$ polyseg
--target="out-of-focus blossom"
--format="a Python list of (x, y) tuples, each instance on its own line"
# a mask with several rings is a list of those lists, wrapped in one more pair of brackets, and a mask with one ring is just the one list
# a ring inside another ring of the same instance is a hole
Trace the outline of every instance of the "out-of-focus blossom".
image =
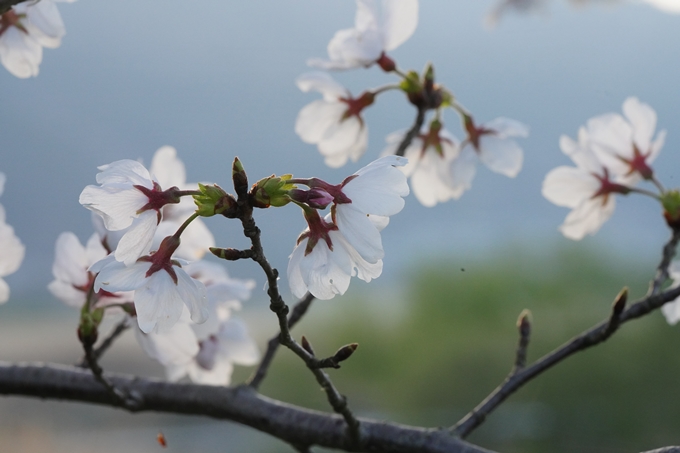
[[(176, 149), (170, 146), (164, 146), (155, 151), (149, 172), (158, 182), (162, 188), (176, 187), (182, 190), (198, 190), (198, 183), (187, 183), (185, 167), (182, 161), (178, 158)], [(176, 257), (192, 261), (201, 259), (210, 247), (216, 246), (214, 237), (201, 218), (197, 218), (191, 222), (182, 234), (181, 244), (175, 253)], [(159, 246), (163, 238), (174, 234), (186, 219), (197, 210), (191, 196), (181, 197), (179, 204), (166, 204), (162, 209), (162, 220), (157, 228), (153, 242), (152, 248)]]
[(462, 192), (469, 189), (476, 172), (476, 165), (478, 158), (491, 170), (509, 177), (515, 177), (521, 169), (523, 161), (523, 152), (513, 137), (528, 137), (528, 127), (517, 121), (505, 118), (497, 118), (478, 127), (469, 115), (464, 115), (464, 125), (468, 135), (462, 144), (462, 148), (458, 157), (450, 162), (449, 167), (451, 178), (451, 190)]
[(621, 184), (620, 178), (611, 175), (608, 169), (604, 167), (592, 150), (587, 130), (583, 127), (579, 130), (578, 143), (566, 136), (560, 137), (560, 146), (563, 152), (573, 160), (577, 167), (562, 166), (554, 169), (547, 174), (543, 184), (542, 193), (548, 200), (557, 205), (572, 208), (559, 230), (568, 238), (575, 240), (580, 240), (587, 234), (593, 234), (598, 231), (602, 224), (611, 217), (615, 207), (614, 194), (619, 193), (624, 194), (629, 192), (629, 188)]
[[(669, 324), (674, 325), (680, 321), (680, 297), (674, 300), (665, 304), (661, 308), (661, 310), (666, 319)], [(668, 271), (670, 279), (672, 280), (672, 284), (669, 289), (680, 287), (680, 261), (675, 261), (670, 264)]]
[(662, 11), (675, 14), (680, 14), (680, 0), (642, 0), (647, 3)]
[(16, 77), (25, 78), (37, 75), (42, 58), (42, 47), (54, 48), (59, 47), (62, 38), (65, 34), (64, 24), (55, 2), (62, 1), (71, 2), (75, 0), (41, 0), (19, 3), (0, 16), (0, 60), (7, 70)]
[(511, 12), (524, 13), (528, 13), (545, 12), (546, 0), (499, 0), (485, 18), (485, 25), (490, 28), (495, 27), (505, 15)]
[[(8, 285), (2, 278), (15, 272), (20, 266), (23, 260), (25, 252), (25, 247), (15, 234), (13, 228), (6, 223), (4, 207), (0, 204), (0, 303), (5, 303), (9, 299), (10, 289)], [(0, 195), (2, 195), (6, 178), (4, 173), (0, 173)]]
[[(49, 284), (48, 288), (52, 294), (66, 304), (75, 308), (81, 308), (84, 304), (94, 282), (95, 275), (88, 270), (95, 263), (106, 257), (108, 253), (101, 242), (98, 234), (93, 234), (89, 239), (85, 247), (80, 242), (73, 232), (63, 232), (57, 239), (55, 249), (55, 260), (53, 264), (52, 271), (55, 279)], [(93, 307), (126, 302), (131, 301), (130, 294), (119, 293), (114, 294), (103, 291), (93, 294), (95, 300), (90, 302)]]
[(149, 252), (156, 229), (161, 219), (161, 208), (169, 203), (176, 203), (180, 201), (172, 194), (172, 190), (163, 191), (158, 183), (152, 179), (147, 169), (141, 163), (131, 160), (121, 160), (100, 167), (96, 179), (101, 186), (90, 185), (83, 190), (79, 200), (82, 205), (101, 216), (107, 230), (114, 231), (127, 229), (117, 246), (115, 252), (115, 258), (127, 265), (131, 265), (141, 256)]
[(176, 324), (182, 313), (184, 306), (188, 308), (192, 320), (198, 323), (205, 322), (208, 317), (208, 310), (205, 285), (190, 277), (182, 267), (179, 261), (170, 257), (177, 247), (176, 238), (168, 237), (161, 246), (158, 252), (140, 258), (132, 265), (126, 266), (110, 255), (91, 266), (90, 271), (98, 274), (95, 280), (94, 291), (103, 289), (109, 292), (134, 291), (134, 304), (140, 329), (147, 334), (152, 331), (165, 332)]
[(328, 74), (320, 72), (314, 72), (301, 75), (296, 81), (299, 88), (305, 92), (313, 90), (323, 94), (323, 99), (317, 100), (305, 106), (300, 112), (296, 120), (295, 131), (304, 142), (317, 145), (320, 152), (325, 158), (325, 163), (331, 167), (339, 167), (345, 164), (350, 157), (355, 162), (362, 156), (367, 147), (368, 131), (361, 114), (364, 108), (372, 104), (375, 96), (370, 92), (366, 92), (358, 98), (352, 98), (351, 94)]
[(210, 385), (229, 385), (234, 364), (241, 365), (251, 365), (256, 363), (259, 358), (258, 348), (250, 336), (244, 323), (238, 319), (231, 317), (231, 311), (240, 308), (241, 302), (249, 297), (254, 284), (253, 280), (242, 280), (230, 278), (222, 266), (210, 262), (200, 261), (185, 266), (187, 273), (205, 284), (208, 294), (209, 320), (201, 325), (190, 323), (189, 312), (185, 309), (178, 323), (165, 333), (151, 332), (147, 334), (138, 331), (137, 336), (139, 343), (147, 354), (164, 365), (168, 379), (174, 382), (187, 375), (194, 382)]
[(587, 128), (592, 148), (603, 165), (613, 173), (621, 176), (621, 181), (631, 185), (636, 184), (641, 178), (650, 180), (653, 176), (651, 164), (659, 154), (665, 139), (665, 131), (660, 131), (653, 141), (657, 118), (656, 113), (649, 105), (642, 103), (635, 97), (628, 97), (623, 104), (623, 110), (625, 118), (617, 114), (606, 114), (590, 119), (587, 123)]
[(308, 65), (324, 69), (341, 70), (369, 66), (383, 58), (385, 53), (395, 49), (408, 39), (412, 35), (416, 28), (418, 20), (418, 0), (382, 0), (382, 15), (378, 13), (377, 0), (357, 0), (357, 9), (354, 28), (341, 30), (337, 32), (328, 44), (328, 50), (329, 60), (313, 59), (308, 61)]
[[(422, 130), (420, 134), (414, 138), (409, 146), (405, 149), (404, 155), (408, 160), (408, 164), (400, 168), (411, 180), (410, 185), (414, 194), (421, 204), (430, 207), (450, 199), (458, 199), (464, 192), (463, 186), (459, 184), (452, 184), (451, 163), (460, 153), (459, 141), (439, 124), (433, 124), (430, 128)], [(388, 145), (383, 152), (384, 155), (394, 154), (404, 137), (405, 132), (395, 132), (386, 138)]]
[(291, 291), (296, 297), (302, 297), (308, 291), (319, 299), (329, 299), (347, 290), (351, 276), (357, 276), (363, 280), (368, 281), (379, 276), (382, 270), (382, 259), (384, 255), (380, 232), (388, 222), (388, 217), (399, 212), (404, 206), (404, 198), (409, 192), (406, 177), (396, 166), (404, 166), (407, 162), (406, 158), (395, 156), (385, 156), (364, 167), (348, 178), (339, 186), (331, 186), (326, 183), (318, 182), (316, 186), (324, 185), (326, 190), (334, 196), (334, 204), (329, 215), (322, 219), (315, 210), (305, 211), (308, 227), (300, 236), (296, 247), (291, 255), (288, 267), (288, 278)]

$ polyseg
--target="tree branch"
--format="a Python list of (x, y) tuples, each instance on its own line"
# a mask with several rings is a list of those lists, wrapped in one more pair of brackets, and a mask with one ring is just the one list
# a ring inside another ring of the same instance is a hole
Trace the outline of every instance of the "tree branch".
[(107, 373), (106, 378), (117, 387), (140, 397), (137, 407), (121, 407), (121, 402), (97, 382), (89, 371), (74, 367), (50, 364), (13, 364), (0, 361), (0, 395), (17, 395), (91, 403), (126, 409), (131, 412), (150, 411), (190, 415), (200, 415), (237, 422), (269, 434), (292, 445), (303, 446), (317, 445), (324, 447), (359, 452), (437, 453), (493, 453), (484, 449), (465, 442), (450, 435), (446, 430), (421, 428), (360, 418), (363, 444), (356, 446), (346, 434), (346, 424), (340, 416), (305, 409), (273, 400), (260, 395), (248, 386), (232, 387), (221, 387), (172, 383), (118, 374)]
[[(246, 384), (257, 390), (266, 376), (266, 375), (280, 344), (279, 339), (280, 335), (276, 335), (269, 340), (268, 342), (266, 351), (257, 369)], [(295, 305), (292, 312), (288, 318), (288, 326), (291, 330), (304, 315), (314, 299), (314, 296), (309, 293)]]
[(670, 446), (668, 447), (664, 447), (662, 448), (644, 452), (641, 453), (680, 453), (680, 447), (676, 446)]
[(28, 0), (0, 0), (0, 14), (3, 14), (8, 11), (11, 7), (15, 5), (23, 2)]
[[(650, 294), (624, 310), (625, 304), (625, 290), (618, 295), (613, 305), (611, 317), (577, 336), (567, 343), (533, 363), (532, 365), (515, 373), (511, 372), (502, 384), (500, 385), (475, 408), (450, 429), (453, 434), (464, 438), (484, 422), (485, 418), (506, 399), (531, 380), (575, 353), (589, 348), (605, 341), (624, 323), (645, 315), (680, 296), (680, 286), (656, 294), (650, 288)], [(652, 289), (656, 286), (660, 287), (667, 277), (667, 268), (675, 252), (675, 248), (680, 238), (680, 233), (673, 231), (673, 235), (664, 248), (662, 260), (658, 268), (657, 276), (652, 283)]]
[(405, 151), (412, 142), (414, 138), (418, 135), (424, 123), (427, 108), (418, 106), (417, 109), (417, 115), (413, 125), (408, 131), (402, 140), (395, 152), (395, 155), (400, 156), (404, 156)]

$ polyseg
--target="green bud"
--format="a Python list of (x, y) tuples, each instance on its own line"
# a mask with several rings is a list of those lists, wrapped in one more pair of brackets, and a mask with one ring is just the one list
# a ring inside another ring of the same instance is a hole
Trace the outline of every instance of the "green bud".
[(237, 156), (234, 160), (232, 167), (232, 177), (236, 193), (240, 196), (246, 194), (248, 189), (248, 183), (247, 176), (245, 172), (244, 168)]
[(418, 73), (415, 71), (409, 71), (406, 78), (400, 82), (400, 87), (405, 93), (410, 94), (415, 94), (421, 92), (423, 88), (421, 82), (420, 82)]
[(666, 215), (670, 217), (673, 220), (680, 220), (680, 191), (676, 190), (671, 190), (666, 192), (662, 195), (661, 200)]
[(201, 194), (192, 196), (197, 207), (197, 212), (200, 216), (209, 217), (218, 214), (224, 214), (231, 210), (235, 209), (236, 205), (236, 200), (230, 195), (225, 192), (222, 188), (217, 185), (205, 185), (198, 183)]
[(266, 208), (271, 206), (278, 207), (286, 206), (291, 200), (288, 193), (291, 189), (296, 188), (295, 184), (291, 184), (286, 182), (292, 178), (291, 173), (278, 177), (274, 175), (262, 179), (255, 184), (251, 190), (251, 193), (255, 202), (255, 206), (262, 208)]

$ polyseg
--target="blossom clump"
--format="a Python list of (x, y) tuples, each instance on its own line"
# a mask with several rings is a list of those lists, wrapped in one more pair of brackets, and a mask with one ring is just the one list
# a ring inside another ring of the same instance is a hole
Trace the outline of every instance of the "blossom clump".
[(19, 3), (0, 16), (0, 61), (10, 73), (19, 78), (26, 78), (38, 75), (40, 64), (42, 60), (42, 47), (57, 48), (61, 44), (61, 40), (65, 33), (64, 24), (55, 2), (71, 2), (75, 0), (41, 0)]
[(552, 203), (572, 209), (559, 229), (567, 238), (580, 241), (586, 234), (595, 234), (606, 220), (610, 219), (615, 207), (614, 194), (624, 195), (634, 192), (649, 193), (634, 186), (643, 179), (656, 182), (651, 164), (658, 154), (663, 144), (665, 132), (661, 132), (652, 140), (656, 124), (656, 113), (647, 105), (632, 97), (623, 102), (625, 118), (617, 114), (605, 114), (590, 119), (585, 126), (579, 129), (577, 142), (566, 136), (560, 138), (560, 149), (575, 162), (576, 167), (562, 166), (554, 169), (547, 174), (543, 183), (542, 193)]
[(317, 144), (320, 153), (324, 156), (326, 164), (331, 167), (339, 167), (345, 164), (348, 160), (357, 161), (366, 150), (368, 138), (368, 131), (361, 114), (364, 108), (372, 104), (375, 96), (370, 92), (366, 92), (358, 98), (353, 98), (349, 92), (329, 75), (321, 72), (315, 72), (302, 75), (296, 81), (299, 88), (305, 92), (313, 90), (322, 94), (323, 98), (307, 105), (300, 111), (296, 120), (295, 131), (305, 143)]
[(394, 63), (384, 54), (395, 49), (405, 42), (414, 32), (417, 26), (418, 18), (418, 0), (381, 0), (382, 14), (379, 14), (377, 0), (357, 0), (357, 9), (354, 28), (341, 30), (336, 33), (329, 43), (327, 48), (329, 60), (312, 59), (308, 61), (308, 65), (324, 69), (341, 70), (370, 66), (375, 63), (380, 64), (383, 69), (389, 71), (394, 69)]
[(308, 227), (300, 236), (296, 247), (291, 255), (288, 267), (288, 278), (291, 291), (296, 297), (302, 297), (308, 291), (319, 299), (331, 299), (337, 294), (342, 294), (347, 290), (351, 276), (356, 276), (367, 282), (381, 274), (384, 254), (380, 232), (387, 224), (390, 216), (400, 212), (404, 205), (404, 198), (409, 192), (406, 177), (397, 167), (407, 164), (406, 158), (395, 156), (386, 156), (375, 161), (348, 177), (341, 185), (331, 185), (314, 177), (306, 183), (312, 189), (322, 189), (333, 198), (331, 212), (322, 219), (318, 211), (307, 206), (303, 208)]

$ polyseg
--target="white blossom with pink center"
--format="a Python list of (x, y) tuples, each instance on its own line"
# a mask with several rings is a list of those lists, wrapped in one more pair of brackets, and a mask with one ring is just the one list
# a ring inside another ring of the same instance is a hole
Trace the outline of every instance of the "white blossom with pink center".
[(38, 75), (40, 64), (42, 60), (42, 47), (54, 48), (59, 47), (62, 38), (65, 34), (65, 29), (62, 19), (55, 2), (71, 2), (75, 0), (40, 0), (38, 1), (28, 1), (14, 5), (11, 9), (0, 16), (0, 61), (10, 73), (19, 78), (26, 78)]
[(302, 75), (295, 81), (303, 92), (316, 91), (323, 95), (323, 99), (317, 100), (305, 106), (299, 113), (296, 120), (295, 131), (304, 142), (317, 145), (319, 152), (324, 156), (326, 165), (336, 168), (344, 165), (348, 160), (357, 161), (363, 154), (367, 148), (368, 133), (367, 128), (361, 116), (362, 110), (373, 102), (373, 95), (368, 92), (358, 98), (352, 98), (351, 94), (328, 74), (320, 72), (315, 72)]
[[(10, 294), (10, 290), (9, 286), (2, 277), (8, 276), (18, 270), (23, 260), (25, 253), (25, 247), (15, 234), (13, 227), (6, 223), (4, 206), (0, 205), (0, 304), (8, 301)], [(0, 173), (0, 195), (2, 195), (6, 178), (4, 173)]]
[(343, 70), (361, 67), (368, 67), (383, 57), (385, 52), (394, 50), (406, 41), (415, 31), (418, 21), (418, 0), (381, 0), (382, 14), (380, 14), (376, 0), (357, 0), (357, 9), (354, 28), (341, 30), (336, 33), (329, 43), (327, 48), (329, 60), (313, 59), (308, 61), (309, 66), (333, 70)]

